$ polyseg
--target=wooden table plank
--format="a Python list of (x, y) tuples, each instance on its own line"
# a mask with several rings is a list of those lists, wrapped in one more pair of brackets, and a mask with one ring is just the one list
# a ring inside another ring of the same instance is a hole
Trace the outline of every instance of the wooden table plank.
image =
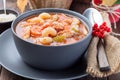
[(108, 80), (120, 80), (120, 73), (116, 74), (114, 74), (108, 77)]
[[(82, 0), (78, 1), (80, 0), (74, 0), (70, 8), (72, 10), (78, 12), (82, 14), (83, 13), (85, 9), (90, 7), (90, 4), (86, 3), (81, 3)], [(91, 0), (87, 0), (89, 1)], [(86, 2), (87, 2), (87, 1), (86, 0)]]

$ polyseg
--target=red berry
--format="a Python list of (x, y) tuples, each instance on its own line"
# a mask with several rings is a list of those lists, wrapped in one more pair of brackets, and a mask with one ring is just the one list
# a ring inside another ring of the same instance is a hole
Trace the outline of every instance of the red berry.
[(104, 31), (108, 30), (107, 29), (106, 25), (104, 28)]
[(103, 35), (105, 34), (101, 35), (101, 38), (104, 38), (105, 35)]
[(99, 33), (100, 32), (95, 32), (96, 37)]
[(98, 28), (93, 28), (93, 30), (96, 30)]
[(100, 33), (103, 34), (104, 34), (105, 30), (104, 32), (104, 29), (100, 29)]
[(107, 33), (109, 30), (109, 29), (106, 25), (105, 30)]
[(94, 32), (93, 30), (92, 35), (95, 36), (95, 31)]
[(98, 28), (97, 27), (95, 31), (98, 32), (99, 32), (100, 29)]
[(99, 37), (100, 38), (104, 38), (105, 35), (103, 34), (106, 32), (110, 32), (110, 28), (107, 26), (106, 22), (103, 22), (102, 26), (101, 24), (99, 28), (98, 25), (99, 24), (94, 24), (93, 29), (92, 35), (95, 36)]
[(93, 27), (94, 28), (98, 28), (98, 24), (95, 23)]
[(102, 2), (102, 0), (94, 0), (94, 2), (96, 5), (100, 5)]
[(104, 23), (101, 25), (106, 26), (106, 22), (102, 22)]
[(102, 34), (100, 33), (99, 33), (98, 33), (97, 37), (98, 36), (100, 39)]
[(104, 29), (105, 27), (106, 26), (100, 25), (100, 29)]
[(110, 32), (110, 28), (106, 28), (108, 29), (105, 31)]

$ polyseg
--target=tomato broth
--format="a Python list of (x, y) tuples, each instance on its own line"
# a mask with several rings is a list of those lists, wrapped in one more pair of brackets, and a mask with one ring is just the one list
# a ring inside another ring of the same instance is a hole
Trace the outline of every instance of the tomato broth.
[(38, 15), (29, 17), (30, 18), (26, 18), (26, 19), (19, 22), (16, 27), (16, 32), (18, 36), (25, 40), (36, 44), (52, 46), (56, 46), (70, 44), (74, 43), (84, 38), (85, 38), (88, 33), (88, 29), (87, 29), (85, 24), (79, 19), (73, 16), (67, 14), (59, 13), (49, 13), (43, 12)]

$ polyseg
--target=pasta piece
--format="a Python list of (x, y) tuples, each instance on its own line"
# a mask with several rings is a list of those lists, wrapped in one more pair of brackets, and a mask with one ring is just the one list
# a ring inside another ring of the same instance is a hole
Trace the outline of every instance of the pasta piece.
[(53, 39), (50, 37), (42, 37), (44, 38), (39, 38), (37, 39), (37, 43), (40, 42), (40, 43), (48, 45), (53, 42)]
[(52, 20), (57, 21), (58, 19), (58, 15), (57, 14), (52, 16)]
[(43, 24), (44, 22), (44, 20), (40, 18), (36, 17), (33, 18), (29, 19), (28, 18), (27, 22), (37, 24)]
[(48, 27), (46, 28), (42, 31), (42, 35), (43, 37), (48, 36), (56, 36), (57, 35), (57, 31), (53, 28), (52, 27)]
[(64, 25), (63, 24), (56, 21), (52, 23), (52, 27), (55, 28), (56, 31), (58, 32), (64, 29)]
[(80, 20), (76, 18), (73, 18), (73, 20), (72, 25), (79, 24), (80, 24)]
[(42, 13), (38, 16), (40, 17), (38, 18), (47, 19), (51, 18), (51, 15), (48, 13)]

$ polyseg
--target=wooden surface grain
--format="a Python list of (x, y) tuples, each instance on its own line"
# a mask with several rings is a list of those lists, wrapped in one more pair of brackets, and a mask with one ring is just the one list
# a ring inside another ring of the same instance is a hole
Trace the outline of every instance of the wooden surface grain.
[[(72, 4), (70, 9), (81, 13), (87, 8), (90, 7), (90, 3), (88, 2), (91, 0), (85, 0), (83, 3), (83, 0), (73, 0), (73, 4)], [(0, 72), (1, 70), (0, 74), (1, 72), (0, 76), (0, 80), (29, 80), (31, 79), (24, 78), (15, 74), (14, 74), (10, 72), (4, 68), (2, 68), (4, 67), (0, 68), (1, 69)], [(115, 74), (108, 77), (104, 78), (94, 78), (89, 75), (78, 80), (120, 80), (120, 74)], [(17, 10), (19, 9), (16, 7), (16, 0), (7, 0), (7, 8), (9, 8)], [(0, 7), (2, 10), (3, 7), (2, 0), (0, 0)], [(28, 6), (26, 10), (26, 11), (29, 10)]]

